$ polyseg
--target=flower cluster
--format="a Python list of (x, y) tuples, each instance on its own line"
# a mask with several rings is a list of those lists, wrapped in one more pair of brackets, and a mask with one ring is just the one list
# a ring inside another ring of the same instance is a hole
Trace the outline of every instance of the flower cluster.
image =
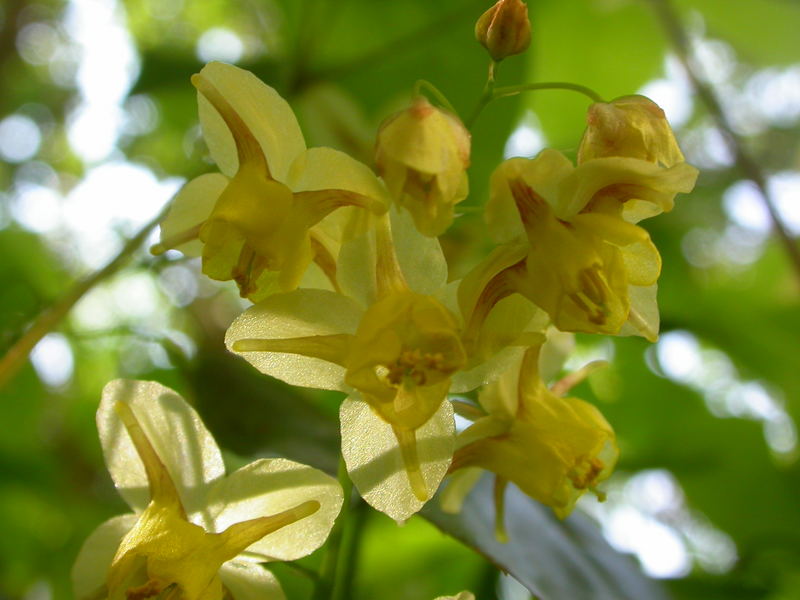
[[(635, 96), (592, 105), (576, 165), (556, 150), (503, 162), (494, 172), (484, 216), (497, 247), (461, 280), (448, 282), (447, 265), (436, 237), (453, 222), (456, 204), (467, 196), (470, 135), (457, 116), (418, 96), (407, 109), (388, 118), (378, 132), (375, 161), (379, 175), (339, 152), (323, 148), (306, 150), (290, 108), (272, 89), (236, 67), (213, 62), (195, 77), (205, 135), (222, 175), (203, 176), (185, 186), (163, 227), (163, 247), (200, 241), (205, 273), (237, 281), (242, 295), (259, 301), (234, 321), (226, 335), (226, 345), (262, 372), (297, 386), (343, 391), (347, 396), (340, 408), (342, 451), (352, 480), (369, 504), (402, 522), (434, 495), (445, 475), (480, 465), (566, 515), (580, 491), (591, 488), (608, 475), (616, 456), (613, 431), (595, 408), (550, 392), (538, 374), (537, 360), (549, 325), (561, 331), (657, 337), (658, 323), (655, 289), (661, 266), (660, 256), (639, 220), (671, 209), (676, 193), (691, 190), (697, 171), (685, 163), (662, 111), (647, 98)], [(479, 394), (479, 409), (487, 413), (457, 437), (449, 395), (486, 387)], [(214, 190), (199, 181), (213, 177)]]
[[(414, 515), (449, 480), (441, 497), (445, 510), (456, 510), (483, 471), (494, 474), (497, 534), (503, 539), (503, 491), (510, 481), (564, 518), (586, 490), (594, 490), (611, 473), (618, 455), (614, 432), (595, 406), (565, 394), (597, 365), (553, 382), (560, 369), (559, 343), (572, 332), (657, 338), (659, 324), (656, 291), (662, 258), (640, 221), (672, 209), (676, 194), (692, 190), (697, 172), (685, 162), (661, 109), (645, 97), (631, 96), (592, 104), (575, 164), (561, 152), (547, 149), (535, 157), (507, 159), (494, 170), (483, 216), (496, 247), (461, 279), (451, 281), (438, 237), (454, 222), (458, 203), (467, 198), (471, 135), (458, 116), (421, 96), (382, 124), (376, 139), (375, 170), (330, 147), (307, 149), (294, 113), (277, 92), (243, 69), (213, 62), (193, 76), (205, 140), (219, 171), (190, 180), (176, 196), (153, 252), (174, 248), (202, 258), (202, 271), (213, 279), (235, 281), (241, 295), (255, 303), (231, 323), (224, 343), (261, 372), (293, 385), (345, 393), (340, 409), (341, 449), (350, 479), (366, 502), (400, 522)], [(268, 597), (281, 597), (276, 581), (256, 563), (299, 558), (323, 544), (342, 503), (341, 487), (322, 472), (283, 459), (259, 460), (225, 478), (220, 453), (194, 411), (171, 391), (156, 384), (119, 381), (108, 385), (97, 415), (100, 435), (111, 476), (135, 513), (104, 523), (87, 542), (75, 567), (79, 598), (168, 598), (196, 600), (248, 597), (247, 585)], [(524, 4), (502, 1), (479, 22), (478, 37), (497, 61), (527, 47), (529, 31), (514, 28), (524, 16)], [(454, 409), (472, 423), (457, 433)], [(474, 401), (451, 398), (475, 390)]]

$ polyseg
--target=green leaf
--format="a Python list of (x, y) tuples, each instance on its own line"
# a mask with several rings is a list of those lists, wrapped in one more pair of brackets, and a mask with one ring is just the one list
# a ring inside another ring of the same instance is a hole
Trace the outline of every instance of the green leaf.
[(499, 568), (509, 573), (542, 600), (640, 600), (644, 598), (655, 600), (668, 598), (660, 586), (643, 575), (633, 560), (614, 551), (602, 537), (596, 525), (580, 514), (574, 514), (560, 522), (549, 509), (533, 501), (512, 485), (506, 492), (506, 523), (510, 540), (506, 543), (497, 542), (493, 529), (495, 512), (490, 478), (484, 477), (467, 498), (460, 514), (444, 514), (433, 500), (420, 513), (444, 532), (455, 537), (485, 556)]

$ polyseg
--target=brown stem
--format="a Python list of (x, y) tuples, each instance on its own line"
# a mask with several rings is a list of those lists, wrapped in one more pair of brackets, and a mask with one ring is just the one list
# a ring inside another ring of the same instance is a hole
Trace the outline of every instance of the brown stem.
[(168, 204), (163, 211), (141, 229), (135, 236), (131, 238), (114, 258), (104, 267), (77, 283), (52, 305), (41, 313), (26, 332), (7, 352), (0, 361), (0, 390), (17, 374), (33, 348), (48, 333), (54, 329), (80, 299), (98, 283), (118, 270), (129, 256), (142, 244), (152, 230), (165, 216), (169, 206)]
[(714, 120), (717, 128), (735, 159), (737, 168), (749, 179), (755, 183), (772, 222), (772, 227), (782, 244), (800, 281), (800, 249), (788, 231), (779, 214), (767, 185), (766, 177), (758, 164), (746, 150), (741, 139), (734, 131), (712, 86), (699, 76), (692, 56), (689, 39), (670, 0), (648, 0), (652, 6), (676, 52), (696, 93)]

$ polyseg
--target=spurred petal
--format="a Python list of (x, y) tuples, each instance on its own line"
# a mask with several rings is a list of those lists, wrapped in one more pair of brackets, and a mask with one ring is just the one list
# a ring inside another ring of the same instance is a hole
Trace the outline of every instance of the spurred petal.
[(105, 597), (103, 590), (106, 585), (109, 567), (123, 538), (136, 524), (138, 517), (133, 514), (127, 514), (114, 517), (103, 523), (95, 529), (85, 541), (80, 550), (72, 569), (71, 574), (74, 595), (77, 600), (86, 600)]
[(328, 190), (344, 190), (369, 199), (375, 212), (382, 212), (388, 208), (390, 200), (383, 184), (367, 166), (346, 154), (330, 148), (312, 148), (298, 155), (292, 164), (286, 182), (293, 192)]
[(164, 250), (172, 248), (179, 250), (188, 256), (200, 256), (202, 252), (202, 243), (198, 238), (199, 233), (198, 228), (210, 215), (219, 196), (228, 184), (228, 178), (218, 173), (210, 173), (198, 177), (185, 184), (173, 199), (170, 209), (164, 220), (160, 224), (161, 231), (159, 248)]
[(114, 407), (117, 402), (124, 402), (129, 406), (150, 443), (167, 470), (178, 491), (182, 503), (191, 521), (205, 527), (209, 526), (209, 516), (206, 512), (207, 492), (211, 484), (224, 475), (225, 470), (219, 448), (195, 411), (175, 392), (157, 383), (126, 380), (115, 380), (106, 385), (97, 414), (97, 423), (107, 467), (120, 493), (132, 508), (140, 512), (150, 503), (150, 492), (144, 466)]
[(309, 554), (323, 544), (341, 508), (343, 491), (337, 481), (323, 472), (295, 462), (283, 459), (260, 459), (238, 470), (219, 483), (210, 495), (210, 503), (215, 513), (214, 526), (216, 531), (220, 532), (237, 523), (269, 516), (304, 505), (310, 501), (319, 503), (319, 509), (306, 516), (267, 535), (248, 547), (245, 556), (254, 560), (295, 560)]
[(247, 310), (236, 319), (228, 330), (226, 336), (226, 345), (228, 349), (241, 355), (261, 372), (282, 380), (290, 384), (320, 389), (344, 390), (344, 370), (341, 366), (320, 359), (291, 353), (288, 346), (283, 352), (268, 351), (260, 352), (256, 351), (238, 352), (234, 346), (239, 340), (261, 339), (274, 340), (343, 334), (355, 334), (363, 311), (351, 298), (325, 290), (301, 289), (287, 293), (274, 295)]
[(662, 168), (655, 164), (634, 158), (616, 157), (591, 159), (578, 167), (564, 180), (560, 190), (559, 200), (555, 206), (556, 213), (559, 218), (569, 220), (585, 208), (589, 201), (602, 190), (623, 202), (635, 199), (648, 201), (657, 206), (660, 212), (669, 212), (674, 205), (674, 198), (677, 193), (687, 193), (692, 190), (698, 173), (697, 169), (685, 163), (679, 163), (669, 168)]
[[(341, 405), (340, 416), (342, 439), (342, 452), (351, 479), (361, 495), (369, 504), (399, 522), (405, 521), (425, 504), (413, 492), (406, 470), (399, 443), (391, 425), (382, 420), (364, 401), (348, 397)], [(454, 422), (452, 405), (445, 401), (429, 421), (415, 431), (418, 458), (422, 477), (429, 497), (434, 494), (446, 472), (450, 463), (454, 446)]]
[(483, 469), (476, 467), (469, 467), (456, 471), (449, 475), (444, 489), (440, 493), (440, 505), (443, 511), (449, 513), (459, 513), (466, 497), (476, 484), (484, 473)]
[(490, 186), (490, 199), (486, 206), (485, 216), (490, 234), (496, 242), (506, 242), (526, 237), (518, 209), (509, 186), (509, 182), (519, 178), (552, 206), (559, 197), (559, 188), (566, 177), (575, 170), (570, 160), (559, 152), (551, 149), (545, 149), (533, 159), (513, 158), (502, 163), (492, 174)]
[[(224, 63), (213, 62), (208, 64), (201, 70), (200, 75), (212, 84), (224, 97), (260, 144), (268, 164), (271, 175), (279, 181), (284, 181), (294, 159), (305, 150), (305, 143), (294, 113), (286, 101), (272, 88), (262, 82), (250, 72)], [(205, 139), (213, 158), (222, 172), (232, 177), (238, 169), (237, 152), (231, 132), (220, 115), (202, 94), (198, 94), (199, 113)]]
[(285, 596), (279, 582), (272, 573), (259, 564), (238, 560), (233, 560), (224, 563), (219, 572), (219, 576), (224, 586), (235, 600), (285, 600)]

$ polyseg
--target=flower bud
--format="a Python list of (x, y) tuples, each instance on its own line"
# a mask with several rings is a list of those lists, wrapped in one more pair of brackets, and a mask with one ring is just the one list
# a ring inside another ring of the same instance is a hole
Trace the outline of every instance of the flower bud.
[(529, 19), (527, 6), (520, 0), (498, 0), (495, 5), (485, 12), (478, 20), (475, 27), (475, 37), (484, 46), (495, 61), (500, 61), (509, 56), (520, 54), (528, 48), (531, 38), (531, 27)]
[(609, 103), (595, 103), (589, 109), (587, 120), (588, 124), (578, 152), (578, 164), (594, 158), (617, 156), (639, 159), (669, 167), (685, 161), (671, 128), (662, 109), (650, 99), (639, 95), (632, 95), (618, 98)]
[(431, 238), (444, 232), (453, 220), (453, 206), (467, 197), (468, 187), (466, 169), (469, 165), (470, 143), (470, 134), (458, 118), (454, 115), (431, 105), (426, 98), (419, 96), (412, 106), (386, 119), (379, 129), (376, 147), (376, 166), (394, 199), (410, 212), (418, 231)]

